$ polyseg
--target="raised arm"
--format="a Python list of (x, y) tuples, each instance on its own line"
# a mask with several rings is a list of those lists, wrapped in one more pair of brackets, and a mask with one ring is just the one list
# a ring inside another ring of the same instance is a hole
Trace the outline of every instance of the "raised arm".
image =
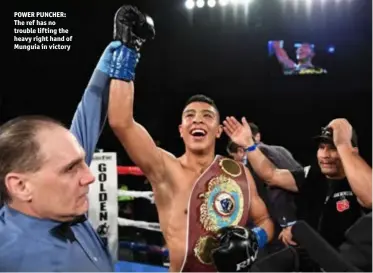
[(282, 64), (285, 69), (291, 69), (295, 68), (296, 64), (290, 59), (287, 53), (283, 48), (282, 43), (282, 41), (274, 41), (272, 45), (276, 56), (278, 61)]
[(333, 128), (333, 140), (341, 159), (344, 171), (352, 190), (357, 197), (360, 204), (367, 208), (372, 208), (372, 169), (358, 153), (358, 149), (353, 147), (351, 142), (353, 131), (351, 124), (345, 119), (335, 119), (329, 123), (328, 127)]
[(109, 111), (109, 123), (116, 136), (121, 143), (131, 159), (143, 172), (146, 177), (153, 183), (163, 178), (164, 172), (164, 163), (162, 150), (158, 148), (146, 129), (134, 120), (133, 113), (134, 89), (133, 81), (129, 82), (113, 79), (110, 86)]
[(283, 169), (277, 169), (255, 145), (250, 127), (245, 118), (242, 118), (242, 124), (237, 121), (234, 117), (228, 117), (223, 123), (225, 132), (231, 139), (234, 142), (242, 147), (250, 147), (247, 150), (247, 157), (251, 165), (256, 173), (268, 184), (272, 186), (275, 186), (292, 191), (297, 192), (299, 183), (296, 182), (298, 176), (300, 179), (304, 178), (304, 174), (300, 173), (295, 176), (289, 170)]
[(110, 64), (113, 51), (122, 44), (118, 41), (109, 44), (104, 51), (92, 75), (87, 87), (79, 104), (72, 120), (70, 131), (74, 134), (86, 153), (86, 163), (89, 165), (91, 161), (102, 129), (106, 120), (108, 103), (108, 92), (110, 79), (109, 74)]
[(109, 123), (114, 133), (125, 149), (131, 159), (143, 172), (146, 177), (153, 183), (163, 180), (164, 172), (164, 162), (162, 150), (158, 148), (146, 129), (134, 120), (133, 112), (135, 68), (139, 59), (139, 53), (141, 45), (145, 40), (154, 38), (155, 32), (153, 23), (151, 18), (141, 13), (137, 8), (130, 6), (123, 6), (117, 11), (115, 19), (115, 31), (114, 36), (122, 41), (123, 45), (114, 52), (112, 62), (110, 75), (112, 79), (110, 86), (109, 105)]
[[(298, 191), (297, 185), (293, 175), (289, 170), (285, 169), (279, 169), (274, 166), (265, 156), (259, 149), (256, 149), (252, 151), (247, 151), (247, 157), (250, 163), (255, 171), (267, 184), (271, 186), (276, 186), (288, 190), (296, 192)], [(246, 147), (251, 147), (255, 148), (254, 142), (247, 142)]]
[(361, 204), (362, 205), (367, 208), (372, 208), (372, 169), (360, 155), (350, 147), (346, 146), (339, 146), (338, 149), (346, 176), (354, 193), (355, 193)]

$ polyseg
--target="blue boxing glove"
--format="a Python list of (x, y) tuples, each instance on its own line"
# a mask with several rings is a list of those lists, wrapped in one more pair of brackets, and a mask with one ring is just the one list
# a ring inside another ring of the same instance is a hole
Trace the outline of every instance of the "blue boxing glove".
[(96, 69), (97, 69), (108, 75), (110, 75), (111, 62), (112, 60), (113, 54), (116, 49), (120, 48), (121, 44), (121, 42), (119, 41), (113, 41), (106, 47), (97, 64)]

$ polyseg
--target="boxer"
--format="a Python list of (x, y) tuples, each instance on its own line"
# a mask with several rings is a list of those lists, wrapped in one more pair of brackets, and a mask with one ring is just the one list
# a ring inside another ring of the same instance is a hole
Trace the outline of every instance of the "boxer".
[(273, 41), (272, 44), (275, 54), (279, 62), (283, 67), (284, 74), (289, 75), (293, 75), (316, 74), (327, 74), (327, 70), (319, 67), (315, 66), (312, 61), (315, 55), (313, 47), (308, 43), (302, 43), (295, 53), (296, 55), (297, 63), (290, 59), (287, 53), (283, 47), (283, 41)]
[[(151, 183), (159, 216), (160, 225), (170, 253), (170, 271), (206, 272), (227, 271), (247, 272), (249, 267), (256, 258), (258, 247), (262, 247), (266, 242), (272, 238), (273, 226), (264, 203), (259, 197), (251, 174), (242, 164), (215, 154), (215, 143), (222, 133), (219, 111), (211, 99), (202, 95), (193, 96), (187, 103), (182, 113), (182, 120), (179, 131), (185, 145), (185, 154), (178, 158), (158, 147), (144, 128), (134, 120), (133, 111), (135, 69), (143, 39), (138, 37), (153, 38), (155, 33), (152, 20), (132, 6), (124, 6), (116, 13), (120, 19), (115, 19), (115, 37), (124, 44), (114, 52), (112, 60), (110, 95), (108, 116), (110, 126), (132, 160), (140, 168)], [(257, 225), (252, 230), (245, 226), (250, 218)]]

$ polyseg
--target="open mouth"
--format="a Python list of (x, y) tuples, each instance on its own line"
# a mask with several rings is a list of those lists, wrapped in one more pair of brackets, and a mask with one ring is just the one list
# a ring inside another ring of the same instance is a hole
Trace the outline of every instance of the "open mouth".
[(190, 131), (190, 133), (193, 137), (197, 139), (201, 139), (205, 137), (207, 134), (207, 132), (205, 130), (201, 129), (194, 129)]

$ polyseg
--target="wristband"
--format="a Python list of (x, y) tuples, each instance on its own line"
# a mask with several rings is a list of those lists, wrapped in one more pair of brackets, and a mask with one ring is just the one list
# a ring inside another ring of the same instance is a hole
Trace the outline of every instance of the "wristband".
[[(286, 228), (287, 227), (292, 226), (298, 222), (296, 220), (290, 221), (285, 217), (282, 217), (282, 220), (280, 217), (278, 220), (279, 223), (282, 228)], [(294, 217), (290, 218), (293, 219), (294, 219)]]
[(246, 148), (245, 151), (246, 152), (250, 152), (256, 150), (257, 146), (257, 144), (253, 144), (253, 145)]
[(268, 237), (266, 231), (262, 228), (260, 227), (256, 227), (252, 229), (252, 230), (256, 236), (258, 243), (259, 248), (265, 247), (264, 246), (267, 242), (268, 241)]
[(116, 79), (127, 81), (133, 81), (135, 77), (135, 70), (138, 60), (139, 55), (133, 50), (123, 45), (114, 51), (113, 56), (111, 61), (110, 72), (110, 77)]
[(291, 226), (295, 225), (297, 222), (298, 221), (291, 221), (293, 222), (288, 222), (286, 226), (288, 227)]

